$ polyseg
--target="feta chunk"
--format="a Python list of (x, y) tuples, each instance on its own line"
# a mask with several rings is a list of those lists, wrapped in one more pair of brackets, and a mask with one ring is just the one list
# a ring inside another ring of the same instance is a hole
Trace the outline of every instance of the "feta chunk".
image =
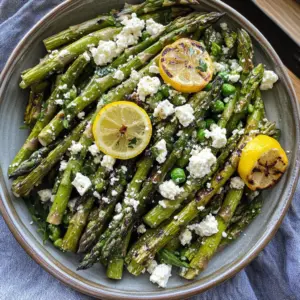
[(180, 106), (175, 108), (175, 114), (179, 121), (182, 126), (185, 127), (189, 126), (194, 120), (195, 118), (193, 113), (195, 112), (190, 104), (186, 104), (182, 106)]
[(83, 54), (83, 56), (88, 63), (90, 60), (90, 56), (86, 50)]
[(137, 233), (142, 234), (146, 232), (146, 228), (144, 224), (142, 224), (138, 226), (137, 229)]
[(84, 119), (85, 113), (86, 112), (81, 112), (77, 114), (77, 117), (80, 119)]
[(210, 173), (211, 169), (211, 168), (216, 162), (216, 158), (213, 153), (212, 153), (210, 148), (204, 148), (204, 149), (198, 152), (195, 151), (192, 155), (189, 160), (189, 164), (187, 168), (187, 169), (190, 173), (191, 176), (195, 178), (202, 178), (206, 175)]
[(163, 139), (161, 140), (155, 144), (155, 148), (158, 150), (158, 154), (160, 154), (156, 157), (156, 161), (161, 164), (162, 163), (166, 160), (166, 157), (168, 153), (166, 146), (166, 141)]
[(136, 70), (132, 70), (131, 73), (130, 78), (136, 81), (140, 79), (140, 75)]
[(117, 160), (109, 155), (104, 155), (102, 160), (101, 162), (101, 166), (105, 167), (109, 170), (113, 170), (113, 167), (116, 161)]
[(161, 184), (160, 183), (159, 190), (160, 194), (165, 198), (169, 199), (170, 200), (174, 200), (176, 196), (182, 192), (183, 190), (183, 188), (181, 188), (177, 185), (175, 184), (173, 180), (168, 180), (170, 181), (166, 181)]
[(193, 224), (188, 226), (188, 229), (195, 231), (196, 234), (202, 237), (206, 236), (210, 236), (218, 232), (218, 223), (215, 217), (210, 214), (206, 216), (204, 220), (203, 220), (199, 223)]
[(205, 137), (207, 138), (211, 138), (212, 140), (212, 145), (213, 147), (218, 149), (222, 148), (226, 145), (227, 141), (226, 134), (226, 129), (224, 128), (219, 127), (217, 124), (212, 124), (210, 127), (210, 132), (209, 130), (205, 130)]
[(122, 207), (121, 203), (117, 203), (117, 205), (115, 207), (115, 211), (117, 214), (121, 213), (122, 209)]
[(174, 109), (174, 105), (169, 102), (168, 100), (163, 100), (165, 101), (161, 101), (154, 110), (153, 116), (155, 117), (159, 117), (161, 119), (165, 119), (169, 116), (173, 114), (175, 110)]
[(117, 70), (114, 74), (113, 78), (121, 81), (123, 80), (125, 76), (123, 72), (121, 70)]
[(72, 184), (76, 189), (81, 196), (83, 196), (89, 188), (90, 188), (92, 184), (90, 180), (87, 176), (85, 176), (79, 172), (77, 172), (75, 177), (73, 181), (72, 180)]
[(274, 72), (269, 70), (265, 70), (264, 72), (262, 81), (260, 86), (260, 90), (265, 90), (272, 89), (274, 84), (275, 83), (279, 80), (278, 75)]
[(50, 200), (52, 195), (52, 191), (49, 189), (45, 189), (38, 191), (38, 194), (40, 198), (41, 202), (43, 202), (43, 203), (48, 201)]
[(158, 90), (161, 84), (161, 83), (158, 77), (143, 76), (140, 80), (137, 87), (137, 94), (138, 94), (141, 101), (145, 101), (145, 98), (150, 95), (154, 95)]
[(138, 201), (134, 199), (129, 197), (125, 197), (124, 199), (124, 203), (129, 206), (133, 207), (134, 211), (137, 211), (137, 209), (139, 205), (139, 201)]
[(94, 143), (93, 145), (89, 146), (88, 150), (92, 155), (93, 156), (97, 156), (100, 152), (96, 144)]
[(228, 68), (227, 64), (223, 63), (213, 62), (214, 74), (221, 72), (226, 71)]
[(229, 60), (230, 68), (233, 72), (238, 73), (240, 73), (243, 69), (239, 64), (237, 60), (235, 59), (231, 59), (233, 60)]
[(228, 28), (228, 27), (227, 23), (223, 22), (224, 23), (220, 23), (220, 25), (221, 29), (226, 31)]
[(62, 160), (60, 164), (59, 171), (64, 171), (66, 168), (68, 164), (68, 162), (64, 160)]
[(184, 245), (189, 245), (192, 239), (192, 234), (190, 230), (186, 228), (187, 229), (185, 229), (180, 233), (179, 238), (179, 239), (181, 243), (181, 245), (186, 246)]
[(151, 18), (146, 21), (146, 31), (152, 36), (159, 34), (163, 32), (165, 28), (165, 26), (156, 22)]
[(228, 80), (233, 83), (235, 83), (239, 81), (240, 77), (240, 75), (238, 74), (229, 74), (228, 76)]
[(83, 146), (83, 145), (78, 142), (77, 144), (75, 141), (72, 141), (72, 144), (68, 150), (73, 154), (77, 154), (82, 150)]
[(157, 284), (161, 287), (165, 288), (167, 284), (168, 280), (171, 275), (171, 273), (172, 267), (166, 264), (158, 264), (154, 269), (150, 277), (150, 281)]
[(91, 48), (90, 50), (94, 60), (95, 64), (101, 66), (105, 65), (108, 63), (112, 62), (112, 61), (119, 53), (119, 51), (117, 45), (114, 41), (106, 41), (100, 40), (97, 48), (95, 47)]
[(243, 189), (245, 184), (244, 183), (242, 179), (238, 176), (237, 177), (233, 177), (230, 182), (230, 188), (237, 189)]

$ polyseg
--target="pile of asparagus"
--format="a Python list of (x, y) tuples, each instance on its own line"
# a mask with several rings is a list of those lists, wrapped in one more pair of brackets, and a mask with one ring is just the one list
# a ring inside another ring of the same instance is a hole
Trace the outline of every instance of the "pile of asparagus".
[[(236, 32), (226, 27), (213, 26), (224, 14), (216, 12), (207, 13), (193, 12), (191, 8), (180, 4), (197, 4), (196, 0), (184, 1), (147, 0), (140, 5), (132, 5), (74, 26), (45, 40), (44, 44), (49, 53), (38, 65), (22, 73), (21, 88), (30, 88), (29, 100), (25, 115), (25, 123), (31, 130), (29, 136), (9, 167), (9, 177), (14, 178), (12, 189), (15, 196), (24, 198), (45, 239), (50, 239), (56, 247), (64, 251), (84, 253), (78, 269), (85, 269), (100, 261), (107, 269), (107, 277), (121, 280), (125, 263), (130, 274), (139, 275), (147, 268), (153, 259), (163, 263), (181, 268), (180, 275), (191, 280), (202, 271), (215, 253), (236, 238), (259, 213), (263, 200), (250, 190), (233, 188), (229, 183), (231, 177), (235, 176), (241, 152), (246, 143), (259, 133), (278, 137), (278, 131), (273, 123), (266, 120), (263, 102), (258, 88), (263, 77), (264, 67), (260, 64), (254, 67), (252, 42), (247, 32), (241, 29)], [(203, 91), (193, 94), (182, 94), (163, 83), (158, 93), (141, 102), (134, 92), (139, 80), (129, 76), (133, 70), (137, 70), (140, 76), (154, 76), (148, 69), (156, 64), (162, 48), (182, 37), (188, 37), (200, 41), (215, 61), (228, 63), (229, 59), (237, 59), (242, 69), (240, 82), (233, 84), (228, 84), (228, 72), (217, 72), (213, 80)], [(98, 112), (105, 104), (126, 99), (139, 104), (148, 112), (153, 124), (153, 136), (148, 148), (138, 157), (125, 161), (118, 161), (112, 171), (99, 164), (103, 155), (99, 154), (96, 159), (88, 150), (93, 143), (91, 125)], [(165, 31), (153, 36), (143, 35), (138, 44), (127, 49), (110, 64), (104, 67), (97, 67), (91, 59), (87, 59), (86, 54), (91, 44), (97, 45), (100, 40), (111, 40), (122, 28), (120, 21), (124, 15), (135, 13), (144, 20), (151, 18), (157, 22), (165, 25)], [(194, 108), (195, 122), (183, 129), (175, 118), (163, 120), (153, 117), (153, 112), (158, 103), (168, 97), (174, 106), (179, 106), (186, 102)], [(192, 149), (198, 145), (204, 145), (211, 148), (217, 159), (209, 174), (200, 179), (185, 176)], [(190, 244), (183, 246), (180, 242), (179, 235), (187, 226), (198, 223), (211, 213), (216, 215), (219, 230), (216, 234), (206, 237), (193, 236)], [(226, 129), (228, 138), (226, 146), (217, 150), (205, 139), (204, 132), (213, 122)], [(171, 177), (182, 186), (182, 192), (173, 200), (162, 200), (158, 192), (159, 184)], [(82, 197), (73, 188), (72, 181), (78, 171), (91, 179), (92, 186)], [(155, 145), (163, 138), (167, 143), (168, 157), (161, 165), (156, 162), (157, 153)], [(51, 201), (41, 202), (38, 191), (51, 188)], [(83, 147), (75, 154), (69, 151), (73, 142), (79, 142)], [(124, 74), (124, 81), (113, 77), (115, 70), (121, 70)], [(128, 197), (138, 201), (138, 206), (134, 208), (128, 204)], [(64, 99), (63, 106), (59, 106), (57, 99)], [(222, 47), (227, 49), (226, 53), (222, 51)]]

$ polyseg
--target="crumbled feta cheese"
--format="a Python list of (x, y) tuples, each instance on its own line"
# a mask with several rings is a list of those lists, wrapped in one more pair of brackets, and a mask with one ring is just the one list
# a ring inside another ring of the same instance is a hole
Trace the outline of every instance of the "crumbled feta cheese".
[(224, 128), (219, 127), (217, 124), (212, 124), (210, 127), (210, 132), (209, 130), (205, 130), (205, 137), (207, 138), (211, 138), (212, 140), (212, 145), (213, 147), (218, 149), (222, 148), (226, 145), (227, 141), (226, 134), (226, 129)]
[(210, 214), (206, 216), (204, 220), (203, 220), (199, 223), (188, 225), (188, 229), (195, 231), (196, 234), (202, 237), (205, 236), (210, 236), (218, 232), (218, 223), (215, 217)]
[(265, 70), (264, 72), (262, 81), (260, 86), (260, 90), (265, 90), (272, 89), (275, 82), (277, 82), (279, 78), (275, 72), (269, 70)]
[(210, 148), (205, 148), (197, 153), (193, 153), (189, 160), (189, 164), (187, 168), (187, 169), (190, 173), (191, 176), (195, 178), (202, 178), (206, 175), (210, 173), (211, 168), (216, 162), (216, 158), (213, 153), (212, 153)]
[(90, 56), (89, 55), (86, 51), (83, 53), (83, 58), (84, 56), (85, 60), (89, 62), (90, 60)]
[(222, 232), (222, 237), (225, 238), (227, 237), (227, 233), (226, 232)]
[(187, 229), (185, 229), (180, 233), (179, 238), (180, 241), (183, 246), (190, 244), (190, 243), (192, 239), (192, 234), (190, 230), (186, 228)]
[(68, 93), (64, 93), (64, 95), (63, 95), (65, 99), (69, 99), (70, 97), (70, 92), (66, 92)]
[(140, 79), (140, 75), (136, 70), (132, 70), (131, 73), (130, 78), (137, 81), (138, 80)]
[(100, 194), (96, 191), (94, 191), (93, 194), (93, 196), (99, 200), (101, 199), (101, 198)]
[(40, 198), (41, 202), (46, 202), (50, 200), (52, 195), (52, 193), (50, 189), (45, 189), (38, 191), (38, 194)]
[(112, 61), (119, 53), (119, 51), (117, 45), (114, 41), (106, 41), (100, 40), (97, 48), (95, 47), (91, 48), (90, 50), (93, 57), (95, 63), (100, 66), (106, 65), (108, 63), (112, 62)]
[(202, 211), (206, 208), (204, 206), (200, 206), (196, 208), (200, 211)]
[(153, 36), (159, 34), (164, 31), (165, 27), (163, 25), (156, 22), (151, 18), (146, 21), (146, 30), (149, 34)]
[(67, 88), (67, 84), (65, 84), (58, 87), (60, 90), (66, 90)]
[(215, 73), (226, 71), (228, 68), (227, 64), (223, 63), (213, 62), (214, 74), (217, 74)]
[(77, 116), (79, 119), (83, 119), (85, 116), (85, 112), (81, 112), (77, 114)]
[(93, 156), (97, 156), (100, 152), (96, 144), (94, 143), (93, 145), (89, 146), (88, 150), (92, 155)]
[(165, 198), (172, 200), (174, 200), (176, 196), (182, 192), (183, 190), (183, 188), (181, 188), (177, 185), (175, 184), (173, 180), (168, 180), (170, 181), (166, 181), (161, 184), (160, 183), (159, 190), (160, 194)]
[(79, 198), (75, 198), (71, 200), (68, 202), (68, 207), (71, 211), (72, 213), (74, 211), (76, 203), (78, 199)]
[(90, 188), (92, 184), (90, 180), (87, 176), (85, 176), (79, 172), (77, 172), (75, 177), (73, 181), (72, 180), (72, 184), (76, 189), (81, 196), (83, 196), (89, 188)]
[(55, 102), (55, 104), (59, 105), (63, 105), (64, 101), (61, 99), (57, 99), (53, 102)]
[(240, 75), (238, 74), (229, 74), (228, 76), (228, 80), (233, 83), (235, 83), (239, 81), (240, 77)]
[(141, 101), (145, 101), (145, 98), (150, 95), (156, 94), (158, 90), (161, 84), (161, 83), (158, 77), (143, 76), (140, 80), (137, 87), (137, 94), (138, 94)]
[(124, 173), (128, 171), (126, 170), (128, 170), (126, 166), (121, 166), (121, 168)]
[(220, 24), (221, 29), (223, 30), (227, 30), (228, 28), (228, 27), (227, 23), (224, 22)]
[(102, 197), (101, 200), (106, 203), (109, 204), (111, 200), (107, 197)]
[(72, 144), (68, 150), (73, 154), (77, 154), (82, 150), (83, 146), (83, 145), (78, 142), (77, 144), (75, 141), (72, 141)]
[(193, 113), (195, 112), (190, 104), (186, 104), (182, 106), (180, 106), (175, 108), (175, 114), (179, 121), (182, 126), (185, 127), (189, 126), (194, 120), (195, 118)]
[(147, 268), (147, 272), (150, 274), (152, 274), (154, 270), (158, 264), (156, 261), (157, 260), (152, 260), (148, 266)]
[(166, 157), (168, 153), (166, 146), (166, 141), (163, 139), (161, 140), (155, 144), (155, 148), (158, 150), (158, 154), (159, 154), (156, 158), (157, 162), (161, 164), (162, 163), (166, 160)]
[(111, 195), (113, 196), (115, 196), (119, 193), (115, 190), (112, 190)]
[(150, 277), (150, 281), (157, 284), (161, 287), (165, 288), (167, 284), (168, 280), (171, 275), (172, 266), (165, 264), (158, 264), (154, 269)]
[(123, 72), (121, 70), (117, 70), (114, 74), (113, 78), (121, 81), (123, 80), (125, 76)]
[(66, 169), (68, 162), (64, 160), (62, 160), (60, 164), (59, 171), (64, 171)]
[(243, 189), (245, 184), (244, 183), (242, 179), (238, 176), (237, 177), (233, 177), (230, 182), (230, 187), (234, 189)]
[(117, 203), (115, 207), (115, 211), (117, 214), (121, 213), (122, 209), (122, 207), (121, 203)]
[(232, 131), (232, 135), (236, 135), (236, 134), (240, 135), (244, 134), (244, 131), (246, 130), (242, 129), (235, 129)]
[(126, 197), (124, 199), (124, 203), (129, 206), (133, 207), (134, 211), (137, 211), (137, 208), (139, 204), (139, 201), (136, 200), (132, 198)]
[(149, 72), (155, 74), (159, 74), (160, 73), (159, 68), (155, 65), (151, 65), (149, 68)]
[(142, 234), (146, 232), (146, 228), (144, 224), (142, 224), (138, 226), (137, 229), (137, 233)]
[(224, 55), (228, 54), (229, 50), (229, 48), (224, 46), (222, 46), (222, 50), (223, 54), (226, 54)]
[(109, 155), (104, 155), (102, 160), (101, 162), (101, 166), (105, 167), (109, 170), (112, 170), (114, 165), (116, 161), (117, 160)]
[(161, 101), (154, 110), (153, 116), (156, 117), (158, 117), (162, 119), (166, 119), (166, 118), (174, 113), (174, 108), (173, 104), (172, 104), (167, 100), (163, 100), (165, 101)]
[(230, 69), (235, 72), (238, 73), (239, 73), (243, 70), (242, 67), (241, 67), (236, 59), (231, 59), (233, 60), (229, 60), (230, 65)]
[(116, 215), (112, 218), (117, 221), (118, 221), (122, 219), (123, 217), (123, 213), (120, 213)]

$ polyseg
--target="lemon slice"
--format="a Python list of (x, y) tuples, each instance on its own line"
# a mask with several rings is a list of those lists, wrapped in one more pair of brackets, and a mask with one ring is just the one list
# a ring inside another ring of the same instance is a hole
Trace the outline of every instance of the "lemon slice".
[(165, 47), (161, 53), (159, 60), (159, 66), (160, 74), (164, 81), (178, 91), (186, 93), (193, 93), (201, 90), (211, 81), (213, 74), (213, 64), (211, 58), (208, 53), (199, 42), (185, 38), (181, 38), (172, 44)]
[(114, 102), (103, 107), (97, 115), (93, 124), (93, 133), (96, 145), (104, 153), (118, 159), (126, 160), (137, 156), (146, 148), (151, 138), (152, 130), (151, 122), (145, 110), (132, 102), (124, 101), (117, 101), (119, 102)]
[(286, 170), (288, 165), (288, 159), (285, 152), (276, 140), (266, 135), (258, 135), (246, 145), (242, 151), (240, 161), (238, 167), (238, 172), (245, 183), (251, 190), (264, 189), (272, 186), (276, 184)]

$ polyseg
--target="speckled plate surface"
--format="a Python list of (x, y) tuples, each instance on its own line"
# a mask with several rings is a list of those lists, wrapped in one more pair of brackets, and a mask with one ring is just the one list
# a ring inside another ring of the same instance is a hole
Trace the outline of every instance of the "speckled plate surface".
[(276, 120), (282, 132), (281, 142), (284, 148), (289, 151), (290, 167), (280, 182), (274, 189), (261, 193), (264, 198), (264, 206), (262, 212), (240, 238), (220, 253), (216, 255), (205, 271), (194, 281), (186, 281), (174, 274), (169, 281), (168, 288), (163, 290), (151, 284), (146, 275), (136, 278), (126, 273), (123, 280), (118, 282), (107, 279), (103, 268), (98, 264), (89, 270), (77, 272), (78, 256), (60, 252), (49, 244), (43, 245), (41, 237), (36, 231), (34, 226), (30, 225), (31, 218), (22, 200), (15, 198), (10, 191), (11, 183), (6, 174), (9, 163), (22, 145), (27, 135), (26, 131), (18, 129), (22, 124), (27, 94), (18, 87), (21, 71), (35, 65), (45, 53), (42, 43), (44, 38), (62, 30), (69, 26), (83, 21), (114, 8), (121, 7), (124, 2), (113, 0), (74, 0), (64, 2), (53, 10), (40, 21), (22, 40), (11, 55), (1, 75), (0, 82), (0, 134), (1, 140), (0, 163), (0, 209), (5, 220), (15, 237), (30, 256), (48, 271), (63, 282), (84, 293), (103, 299), (183, 299), (201, 292), (231, 277), (249, 263), (263, 248), (270, 240), (278, 228), (290, 204), (297, 182), (299, 170), (299, 113), (296, 97), (291, 83), (280, 60), (266, 39), (260, 34), (256, 28), (235, 11), (219, 1), (203, 0), (195, 9), (210, 11), (216, 10), (226, 12), (225, 21), (234, 26), (242, 26), (252, 35), (255, 51), (255, 63), (262, 62), (269, 68), (274, 70), (279, 75), (280, 80), (271, 91), (264, 92), (263, 96), (266, 106), (268, 118), (272, 120)]

